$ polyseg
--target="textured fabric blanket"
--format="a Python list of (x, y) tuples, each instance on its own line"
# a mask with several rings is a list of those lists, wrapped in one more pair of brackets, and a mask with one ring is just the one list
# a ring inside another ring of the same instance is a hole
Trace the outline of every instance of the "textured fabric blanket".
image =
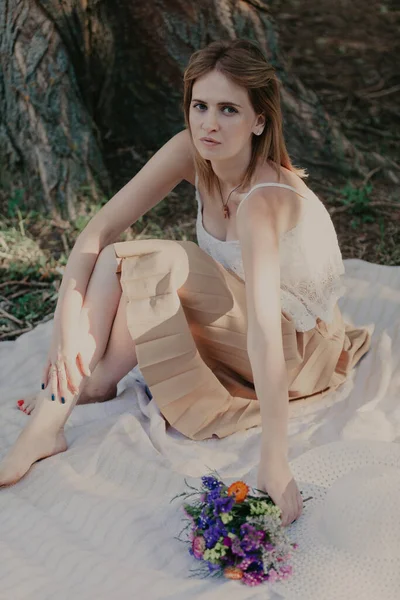
[[(255, 486), (261, 428), (254, 428), (225, 438), (194, 442), (170, 428), (166, 431), (165, 423), (154, 402), (147, 397), (141, 372), (136, 368), (119, 383), (117, 398), (106, 403), (75, 407), (66, 427), (68, 451), (36, 463), (26, 477), (13, 487), (0, 489), (0, 600), (69, 600), (130, 599), (142, 597), (148, 600), (202, 598), (221, 600), (229, 595), (230, 599), (280, 598), (265, 584), (257, 588), (248, 588), (239, 582), (189, 577), (189, 569), (198, 566), (188, 553), (184, 544), (175, 538), (182, 529), (182, 498), (170, 503), (171, 498), (186, 489), (184, 478), (197, 487), (208, 468), (216, 469), (228, 484), (239, 478)], [(355, 325), (375, 325), (371, 348), (345, 384), (321, 401), (304, 400), (290, 403), (290, 461), (315, 446), (343, 439), (400, 441), (400, 267), (387, 267), (352, 259), (345, 260), (347, 293), (339, 302), (344, 318)], [(13, 342), (0, 342), (0, 459), (4, 455), (29, 418), (15, 407), (15, 400), (40, 389), (40, 379), (50, 340), (52, 322), (46, 322)]]

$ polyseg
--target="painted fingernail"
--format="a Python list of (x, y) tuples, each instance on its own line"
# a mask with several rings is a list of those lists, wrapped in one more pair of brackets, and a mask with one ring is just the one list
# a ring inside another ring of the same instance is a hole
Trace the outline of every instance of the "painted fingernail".
[(53, 402), (55, 400), (55, 396), (53, 393), (51, 397), (52, 399)]
[(24, 400), (20, 399), (22, 400), (19, 400), (17, 404), (19, 405), (17, 406), (22, 406), (24, 404)]
[(45, 389), (45, 385), (43, 382), (41, 385), (41, 389), (44, 390)]
[(61, 401), (64, 405), (65, 401), (65, 398), (63, 397), (61, 397)]

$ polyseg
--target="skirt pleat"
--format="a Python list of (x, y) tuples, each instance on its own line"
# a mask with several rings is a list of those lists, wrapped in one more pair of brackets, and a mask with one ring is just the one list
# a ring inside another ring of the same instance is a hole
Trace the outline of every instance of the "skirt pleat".
[[(193, 440), (203, 440), (215, 436), (222, 438), (242, 430), (261, 425), (261, 413), (254, 387), (254, 380), (247, 350), (247, 320), (245, 282), (234, 273), (217, 262), (193, 242), (151, 239), (113, 243), (116, 256), (121, 259), (117, 272), (121, 273), (121, 286), (127, 302), (127, 326), (134, 341), (139, 368), (161, 413), (169, 425)], [(367, 328), (356, 328), (345, 323), (337, 304), (331, 324), (318, 319), (315, 328), (306, 332), (297, 332), (290, 316), (282, 312), (281, 317), (283, 347), (289, 385), (289, 401), (311, 397), (316, 399), (335, 389), (345, 381), (354, 367), (370, 348), (371, 334)]]

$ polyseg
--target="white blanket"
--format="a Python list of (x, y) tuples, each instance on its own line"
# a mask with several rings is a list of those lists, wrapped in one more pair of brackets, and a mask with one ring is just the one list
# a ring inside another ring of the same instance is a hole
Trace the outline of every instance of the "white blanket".
[[(221, 600), (229, 594), (231, 599), (278, 598), (267, 584), (254, 588), (229, 580), (189, 578), (189, 570), (199, 565), (187, 552), (186, 545), (175, 538), (183, 528), (182, 498), (169, 502), (173, 496), (187, 489), (184, 481), (199, 487), (200, 476), (208, 472), (207, 467), (216, 469), (228, 484), (240, 478), (255, 486), (261, 428), (254, 428), (220, 440), (191, 441), (172, 429), (165, 430), (165, 423), (155, 403), (145, 394), (140, 370), (135, 369), (118, 384), (118, 398), (107, 403), (75, 407), (66, 427), (68, 451), (35, 464), (26, 477), (13, 487), (0, 489), (0, 600), (97, 600), (101, 599), (130, 600), (134, 598), (183, 600), (201, 598)], [(344, 318), (355, 325), (375, 325), (371, 350), (354, 370), (351, 378), (339, 389), (321, 401), (299, 401), (290, 403), (290, 460), (316, 446), (342, 439), (362, 439), (396, 441), (400, 440), (400, 268), (376, 265), (352, 259), (345, 260), (347, 295), (339, 301)], [(0, 459), (4, 456), (29, 418), (15, 407), (15, 400), (40, 389), (42, 371), (50, 340), (52, 325), (51, 320), (14, 341), (0, 343)]]

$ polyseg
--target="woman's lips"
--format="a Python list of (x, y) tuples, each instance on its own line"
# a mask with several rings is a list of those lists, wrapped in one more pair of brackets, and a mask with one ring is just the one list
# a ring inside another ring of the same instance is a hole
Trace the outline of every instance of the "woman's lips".
[(202, 143), (203, 143), (208, 146), (215, 146), (221, 144), (218, 142), (213, 142), (208, 140), (202, 139), (201, 138)]

